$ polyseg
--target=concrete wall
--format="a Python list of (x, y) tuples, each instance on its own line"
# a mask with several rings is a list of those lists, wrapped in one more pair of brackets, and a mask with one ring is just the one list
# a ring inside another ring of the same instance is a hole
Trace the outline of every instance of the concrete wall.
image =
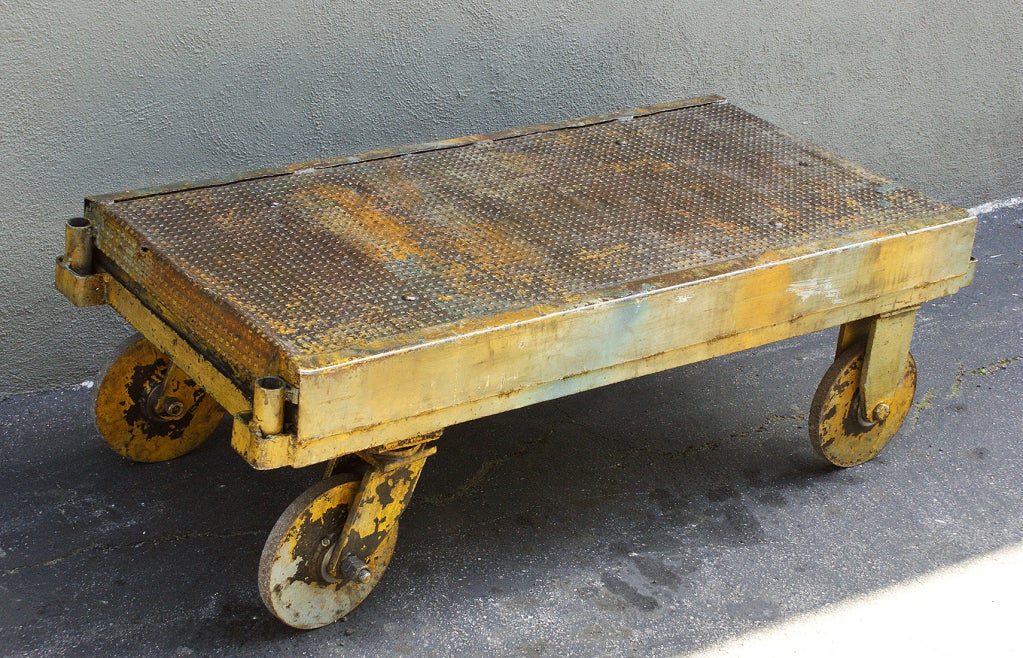
[(79, 213), (84, 195), (100, 193), (562, 118), (714, 92), (903, 183), (963, 206), (1023, 192), (1023, 29), (1015, 3), (992, 0), (817, 1), (747, 0), (637, 2), (528, 0), (326, 2), (146, 2), (114, 0), (53, 3), (0, 0), (0, 258), (5, 291), (0, 297), (0, 393), (69, 385), (90, 378), (128, 329), (109, 309), (73, 309), (52, 287), (52, 258), (61, 250), (63, 219)]

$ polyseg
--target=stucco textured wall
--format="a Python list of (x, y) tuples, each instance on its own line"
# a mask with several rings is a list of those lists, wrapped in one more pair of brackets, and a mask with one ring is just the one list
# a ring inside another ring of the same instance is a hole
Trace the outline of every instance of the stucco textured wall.
[(109, 309), (73, 309), (52, 287), (52, 258), (61, 250), (63, 219), (79, 213), (83, 196), (100, 193), (575, 116), (713, 92), (896, 180), (962, 206), (1021, 193), (1023, 185), (1023, 28), (1015, 3), (993, 0), (819, 1), (739, 0), (630, 3), (569, 0), (378, 0), (373, 3), (312, 1), (240, 2), (0, 1), (0, 261), (5, 283), (0, 302), (0, 393), (58, 387), (90, 378), (128, 329)]

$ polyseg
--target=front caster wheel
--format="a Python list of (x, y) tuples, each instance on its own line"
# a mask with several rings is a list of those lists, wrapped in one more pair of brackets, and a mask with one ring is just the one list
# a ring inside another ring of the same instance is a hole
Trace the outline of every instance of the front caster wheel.
[(184, 376), (173, 377), (172, 392), (164, 389), (172, 364), (153, 344), (140, 335), (127, 340), (120, 353), (106, 371), (96, 391), (95, 403), (96, 423), (104, 439), (113, 450), (125, 458), (138, 462), (161, 462), (181, 456), (193, 450), (211, 434), (225, 413), (223, 408), (196, 383)]
[(887, 416), (882, 420), (872, 422), (867, 420), (867, 413), (862, 407), (859, 391), (859, 385), (864, 359), (864, 347), (858, 344), (840, 354), (822, 378), (812, 402), (809, 420), (810, 439), (815, 451), (837, 467), (850, 467), (863, 463), (874, 457), (898, 431), (911, 409), (916, 385), (916, 366), (912, 355), (908, 355), (904, 372), (888, 407)]
[(342, 561), (341, 567), (348, 575), (333, 577), (328, 566), (337, 551), (346, 551), (339, 536), (363, 478), (349, 473), (343, 473), (317, 483), (300, 495), (282, 514), (267, 539), (260, 561), (258, 582), (261, 598), (268, 609), (285, 624), (300, 629), (319, 628), (340, 619), (363, 601), (379, 581), (393, 554), (398, 529), (396, 523), (365, 561)]

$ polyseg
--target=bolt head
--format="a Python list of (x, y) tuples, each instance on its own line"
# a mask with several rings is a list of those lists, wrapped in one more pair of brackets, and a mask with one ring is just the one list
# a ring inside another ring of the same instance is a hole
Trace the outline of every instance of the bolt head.
[(325, 537), (321, 539), (320, 543), (322, 547), (328, 547), (331, 545), (331, 541), (329, 538)]
[(875, 422), (884, 422), (889, 416), (891, 411), (889, 405), (884, 403), (879, 403), (874, 409), (873, 414)]

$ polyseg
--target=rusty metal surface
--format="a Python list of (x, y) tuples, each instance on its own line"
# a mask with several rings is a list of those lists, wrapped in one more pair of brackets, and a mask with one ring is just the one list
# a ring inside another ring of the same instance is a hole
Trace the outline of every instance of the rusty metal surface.
[(371, 577), (365, 582), (350, 580), (330, 582), (323, 575), (323, 564), (336, 547), (339, 533), (360, 489), (359, 476), (349, 473), (343, 473), (316, 483), (294, 501), (282, 514), (269, 535), (261, 555), (258, 577), (259, 591), (265, 605), (274, 615), (292, 627), (303, 629), (317, 628), (335, 621), (364, 600), (376, 585), (392, 558), (398, 531), (395, 527), (366, 559)]
[(437, 450), (426, 444), (440, 437), (439, 433), (418, 438), (418, 444), (394, 451), (375, 451), (361, 456), (370, 464), (358, 469), (362, 476), (345, 472), (325, 478), (306, 491), (284, 512), (267, 539), (260, 561), (259, 586), (261, 596), (268, 609), (284, 623), (299, 629), (317, 628), (336, 621), (360, 604), (380, 579), (393, 553), (401, 516), (408, 504), (426, 461)]
[(659, 277), (722, 272), (735, 265), (770, 261), (774, 252), (798, 245), (840, 246), (843, 241), (936, 224), (964, 214), (886, 181), (788, 134), (722, 100), (574, 123), (554, 129), (514, 133), (322, 163), (282, 174), (143, 196), (119, 195), (93, 200), (88, 210), (99, 226), (97, 239), (105, 266), (201, 348), (219, 350), (236, 379), (282, 371), (281, 362), (296, 356), (331, 354), (338, 362), (395, 347), (406, 336), (446, 327), (485, 326), (490, 318), (532, 307), (553, 313), (593, 294), (623, 294)]
[(884, 421), (864, 422), (859, 396), (857, 390), (862, 377), (864, 361), (869, 355), (862, 344), (851, 347), (837, 357), (820, 382), (811, 404), (808, 423), (811, 444), (816, 452), (835, 466), (849, 467), (861, 464), (875, 457), (897, 433), (912, 409), (917, 377), (917, 370), (914, 358), (907, 351), (897, 362), (899, 366), (895, 385), (889, 393), (889, 411)]
[(132, 336), (122, 344), (122, 349), (106, 370), (96, 389), (95, 404), (96, 425), (104, 439), (113, 450), (124, 458), (138, 462), (161, 462), (179, 457), (195, 449), (212, 433), (223, 417), (224, 410), (211, 395), (192, 380), (149, 341), (139, 336)]

